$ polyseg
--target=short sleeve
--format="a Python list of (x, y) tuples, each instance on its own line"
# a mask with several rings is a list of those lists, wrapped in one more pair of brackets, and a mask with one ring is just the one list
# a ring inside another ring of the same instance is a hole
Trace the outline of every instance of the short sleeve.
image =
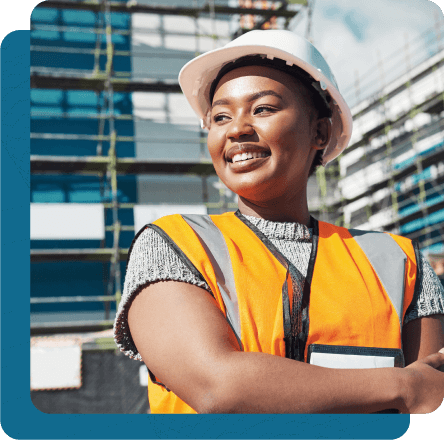
[(436, 314), (443, 314), (444, 302), (444, 290), (442, 284), (429, 263), (421, 252), (421, 258), (419, 264), (419, 289), (415, 292), (415, 296), (413, 299), (413, 308), (405, 317), (404, 324), (416, 319)]
[(149, 284), (153, 282), (165, 280), (186, 282), (203, 288), (210, 292), (210, 289), (206, 282), (196, 276), (182, 261), (176, 253), (163, 238), (153, 228), (146, 228), (137, 238), (133, 244), (126, 272), (123, 293), (118, 309), (114, 325), (114, 339), (120, 350), (125, 354), (133, 359), (142, 360), (132, 339), (128, 324), (128, 311), (132, 302), (139, 292)]

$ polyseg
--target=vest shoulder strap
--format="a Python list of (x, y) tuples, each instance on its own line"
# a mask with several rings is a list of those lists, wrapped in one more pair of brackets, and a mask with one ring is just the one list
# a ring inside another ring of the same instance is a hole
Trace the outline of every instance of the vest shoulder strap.
[(396, 241), (389, 234), (381, 232), (365, 231), (354, 229), (349, 229), (349, 232), (362, 249), (372, 266), (390, 299), (399, 317), (400, 326), (402, 327), (403, 322), (405, 283), (405, 278), (407, 256)]
[(215, 272), (217, 282), (226, 310), (226, 316), (236, 336), (241, 347), (242, 347), (241, 338), (241, 328), (235, 280), (229, 251), (223, 235), (217, 226), (216, 226), (208, 215), (188, 214), (182, 214), (182, 217), (186, 222), (194, 231), (199, 238), (202, 245), (206, 252)]

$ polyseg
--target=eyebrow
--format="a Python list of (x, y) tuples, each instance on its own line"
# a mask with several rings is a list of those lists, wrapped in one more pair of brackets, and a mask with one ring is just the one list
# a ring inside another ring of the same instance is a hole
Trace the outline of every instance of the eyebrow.
[[(283, 100), (282, 96), (272, 90), (263, 90), (265, 91), (258, 92), (251, 95), (247, 97), (247, 102), (251, 102), (261, 98), (265, 96), (274, 96), (280, 99), (281, 100)], [(229, 105), (230, 101), (226, 99), (223, 98), (213, 102), (212, 107), (212, 108), (218, 105)]]

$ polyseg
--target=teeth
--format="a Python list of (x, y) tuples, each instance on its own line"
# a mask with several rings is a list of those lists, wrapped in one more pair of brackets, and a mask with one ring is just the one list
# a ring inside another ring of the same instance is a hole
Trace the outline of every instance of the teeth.
[(249, 153), (244, 153), (236, 154), (232, 159), (233, 163), (247, 160), (252, 159), (265, 157), (269, 156), (264, 152), (247, 152)]

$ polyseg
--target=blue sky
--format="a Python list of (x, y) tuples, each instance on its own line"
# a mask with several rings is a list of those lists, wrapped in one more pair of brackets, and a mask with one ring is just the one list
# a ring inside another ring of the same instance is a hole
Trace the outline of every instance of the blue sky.
[[(380, 59), (386, 81), (406, 67), (405, 46), (408, 41), (409, 62), (413, 65), (420, 56), (437, 43), (437, 37), (434, 26), (443, 26), (443, 13), (438, 5), (428, 0), (315, 0), (312, 19), (312, 41), (327, 60), (337, 80), (340, 90), (345, 97), (353, 95), (356, 72), (361, 76), (365, 75), (378, 86), (381, 79), (378, 71)], [(302, 17), (293, 30), (305, 37), (307, 20)], [(436, 2), (443, 5), (443, 1)]]

